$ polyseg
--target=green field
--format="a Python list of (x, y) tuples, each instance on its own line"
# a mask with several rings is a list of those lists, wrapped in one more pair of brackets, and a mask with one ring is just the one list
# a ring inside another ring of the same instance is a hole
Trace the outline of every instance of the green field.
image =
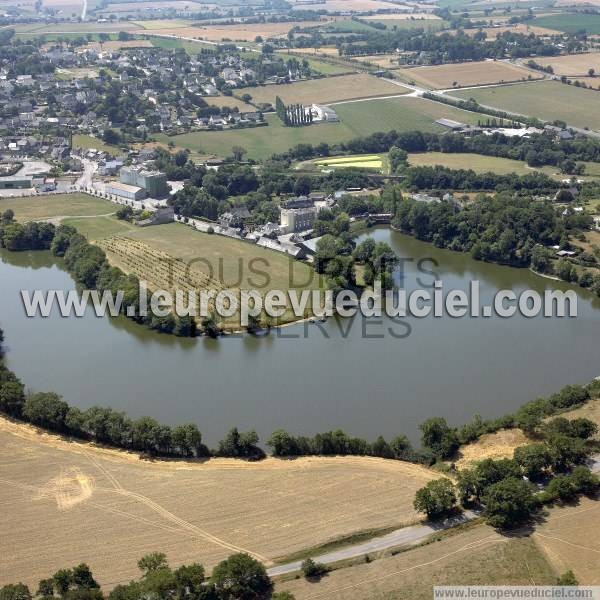
[(600, 129), (600, 112), (597, 108), (600, 104), (600, 96), (598, 92), (575, 87), (552, 81), (543, 81), (509, 86), (503, 86), (452, 92), (452, 96), (460, 97), (464, 99), (474, 98), (480, 104), (494, 107), (528, 116), (537, 117), (546, 121), (562, 120), (575, 127), (596, 129)]
[(382, 155), (375, 154), (373, 155), (333, 156), (325, 159), (321, 159), (313, 162), (317, 167), (329, 169), (350, 168), (375, 169), (381, 171), (386, 163), (385, 157)]
[(353, 72), (351, 68), (343, 65), (331, 64), (305, 54), (292, 54), (285, 51), (277, 52), (285, 61), (291, 58), (295, 58), (301, 62), (307, 60), (311, 69), (325, 75), (336, 75)]
[(205, 154), (224, 156), (230, 155), (232, 146), (240, 145), (247, 149), (249, 158), (264, 159), (275, 153), (283, 152), (300, 143), (318, 144), (324, 141), (333, 144), (374, 133), (395, 129), (401, 131), (417, 130), (442, 132), (443, 128), (435, 124), (436, 119), (447, 118), (470, 124), (476, 124), (481, 115), (460, 110), (451, 106), (416, 98), (396, 98), (349, 103), (336, 106), (336, 111), (342, 122), (315, 124), (305, 127), (284, 127), (276, 115), (270, 113), (266, 117), (269, 127), (215, 132), (197, 132), (180, 135), (170, 138), (165, 135), (156, 136), (157, 140), (167, 143), (171, 138), (176, 145)]
[(65, 194), (31, 196), (19, 198), (10, 198), (0, 199), (0, 213), (8, 209), (13, 210), (18, 221), (25, 222), (35, 220), (55, 219), (61, 217), (81, 217), (110, 214), (116, 212), (116, 206), (111, 202), (79, 193)]
[(438, 31), (448, 26), (449, 22), (442, 19), (383, 19), (379, 20), (369, 20), (369, 22), (385, 24), (388, 31), (406, 29), (422, 29), (428, 31)]
[(202, 43), (201, 41), (193, 41), (162, 37), (152, 36), (147, 37), (154, 47), (157, 47), (165, 49), (171, 49), (175, 50), (180, 48), (184, 49), (187, 54), (192, 55), (198, 55), (202, 49), (207, 47), (214, 48), (214, 46)]
[(349, 33), (372, 33), (378, 30), (377, 29), (363, 22), (351, 19), (343, 19), (330, 22), (325, 26), (321, 28), (325, 31), (329, 31)]
[(73, 148), (93, 149), (105, 152), (112, 155), (117, 155), (122, 154), (121, 148), (104, 143), (101, 139), (83, 134), (74, 134), (72, 140), (72, 144)]
[(530, 24), (553, 29), (567, 33), (573, 34), (581, 31), (585, 31), (589, 34), (600, 34), (600, 14), (568, 13), (562, 13), (558, 14), (542, 16), (535, 19)]
[(61, 223), (75, 227), (79, 232), (91, 241), (100, 240), (115, 235), (127, 235), (127, 233), (135, 228), (135, 226), (125, 221), (120, 220), (113, 216), (100, 216), (91, 218), (79, 218), (77, 217), (65, 219)]

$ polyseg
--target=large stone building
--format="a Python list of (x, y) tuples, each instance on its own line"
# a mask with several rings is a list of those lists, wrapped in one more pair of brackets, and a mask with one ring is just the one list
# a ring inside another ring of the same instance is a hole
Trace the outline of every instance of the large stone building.
[(280, 231), (284, 234), (301, 232), (310, 230), (313, 226), (318, 212), (316, 206), (309, 206), (311, 207), (297, 208), (282, 208), (280, 212)]
[(152, 198), (160, 198), (168, 195), (169, 189), (167, 183), (166, 175), (158, 171), (151, 171), (139, 166), (131, 166), (129, 167), (123, 167), (120, 172), (120, 179), (121, 183), (132, 186), (143, 188), (148, 196)]

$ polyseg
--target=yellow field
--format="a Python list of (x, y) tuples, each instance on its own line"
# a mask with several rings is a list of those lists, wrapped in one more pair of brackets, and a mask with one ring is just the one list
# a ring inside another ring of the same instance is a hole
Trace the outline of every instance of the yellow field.
[(403, 88), (366, 74), (352, 74), (322, 79), (311, 80), (288, 84), (264, 86), (250, 89), (248, 93), (252, 95), (254, 103), (269, 103), (274, 104), (276, 96), (280, 96), (284, 103), (301, 103), (306, 104), (317, 103), (326, 104), (350, 99), (398, 95), (408, 92), (407, 88)]
[(548, 517), (545, 522), (537, 527), (533, 536), (536, 541), (543, 549), (557, 572), (562, 573), (571, 569), (580, 583), (586, 585), (600, 585), (600, 537), (598, 533), (600, 529), (600, 501), (582, 498), (576, 506), (551, 509)]
[(318, 48), (294, 48), (293, 50), (294, 54), (308, 54), (317, 56), (321, 55), (325, 57), (329, 56), (333, 56), (338, 57), (340, 53), (336, 47), (320, 47)]
[(462, 446), (459, 451), (458, 456), (458, 460), (453, 461), (459, 469), (469, 468), (475, 462), (489, 458), (493, 459), (512, 458), (516, 448), (520, 446), (526, 445), (533, 442), (519, 429), (508, 429), (506, 430), (501, 430), (495, 433), (483, 435), (475, 442)]
[(535, 78), (537, 77), (527, 70), (509, 63), (496, 61), (480, 61), (445, 65), (410, 68), (403, 71), (406, 76), (425, 86), (435, 89), (439, 89), (508, 82), (527, 80), (530, 75)]
[(294, 460), (267, 459), (256, 464), (226, 458), (194, 463), (174, 462), (143, 463), (136, 455), (101, 449), (38, 432), (34, 428), (0, 419), (0, 502), (7, 517), (0, 521), (3, 552), (0, 585), (19, 580), (32, 585), (62, 567), (88, 562), (99, 582), (109, 589), (138, 575), (136, 562), (144, 553), (164, 551), (173, 567), (182, 563), (203, 562), (208, 568), (234, 552), (245, 551), (269, 564), (275, 558), (365, 529), (406, 524), (418, 519), (411, 505), (415, 491), (438, 474), (416, 465), (373, 458), (302, 458)]
[[(554, 57), (541, 57), (536, 61), (543, 66), (551, 66), (557, 75), (576, 76), (584, 77), (588, 75), (589, 68), (593, 68), (600, 76), (600, 53), (586, 53), (584, 54), (578, 54)], [(600, 77), (596, 83), (600, 84)]]
[(395, 54), (385, 54), (381, 55), (371, 55), (356, 57), (355, 61), (361, 62), (365, 62), (370, 63), (379, 67), (386, 68), (398, 67), (398, 56)]
[(351, 167), (375, 169), (382, 169), (383, 165), (382, 157), (378, 155), (357, 155), (359, 156), (337, 157), (333, 157), (326, 159), (315, 161), (315, 164), (324, 168), (347, 168)]
[(276, 590), (287, 590), (293, 593), (298, 600), (318, 599), (327, 600), (432, 600), (434, 585), (541, 585), (554, 585), (556, 577), (550, 564), (531, 538), (523, 537), (504, 537), (487, 526), (481, 525), (456, 534), (442, 537), (439, 541), (399, 554), (331, 572), (318, 583), (313, 583), (300, 579), (278, 583)]
[[(285, 36), (294, 26), (314, 26), (318, 23), (312, 22), (294, 21), (296, 22), (278, 23), (248, 24), (239, 23), (232, 25), (212, 25), (192, 27), (161, 27), (158, 29), (159, 33), (167, 35), (174, 35), (180, 37), (199, 38), (211, 41), (220, 41), (224, 40), (241, 41), (254, 41), (257, 36), (264, 38)], [(151, 27), (150, 23), (144, 26), (147, 28)]]

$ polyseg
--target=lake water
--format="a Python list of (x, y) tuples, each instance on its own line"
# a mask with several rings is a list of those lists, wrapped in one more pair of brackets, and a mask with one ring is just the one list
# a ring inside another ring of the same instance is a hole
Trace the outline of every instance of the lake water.
[[(214, 445), (230, 427), (255, 428), (263, 440), (274, 430), (281, 427), (300, 435), (337, 428), (370, 439), (404, 433), (417, 440), (419, 423), (431, 416), (444, 416), (453, 424), (462, 424), (477, 412), (487, 419), (510, 412), (529, 399), (555, 391), (568, 383), (583, 383), (600, 374), (600, 301), (583, 291), (579, 295), (579, 317), (572, 319), (544, 318), (409, 318), (412, 333), (406, 338), (406, 327), (386, 319), (331, 319), (323, 324), (305, 324), (285, 328), (264, 338), (242, 337), (188, 340), (156, 334), (123, 318), (71, 317), (27, 318), (21, 303), (20, 289), (74, 289), (73, 280), (48, 253), (0, 253), (0, 322), (6, 333), (8, 364), (33, 391), (54, 390), (72, 404), (84, 408), (97, 404), (124, 410), (132, 416), (149, 415), (168, 423), (197, 422), (208, 445)], [(472, 278), (480, 281), (482, 302), (489, 302), (496, 290), (567, 288), (560, 283), (543, 279), (527, 271), (476, 262), (464, 255), (438, 249), (382, 227), (368, 234), (390, 243), (401, 257), (437, 260), (436, 272), (444, 283), (444, 289), (468, 289)], [(404, 271), (404, 285), (409, 290), (431, 282), (433, 277), (421, 274), (413, 262), (407, 262)]]

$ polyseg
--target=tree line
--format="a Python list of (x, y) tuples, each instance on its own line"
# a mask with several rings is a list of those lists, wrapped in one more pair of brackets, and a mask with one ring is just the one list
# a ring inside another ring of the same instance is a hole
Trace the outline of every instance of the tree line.
[(284, 125), (292, 127), (310, 125), (313, 121), (313, 113), (303, 105), (298, 103), (289, 105), (285, 105), (281, 98), (277, 95), (275, 105), (276, 113)]
[(241, 553), (233, 554), (215, 566), (208, 577), (204, 566), (198, 563), (186, 564), (174, 569), (169, 565), (165, 553), (153, 552), (142, 557), (137, 564), (141, 576), (129, 583), (117, 585), (110, 593), (104, 593), (87, 564), (82, 563), (71, 568), (60, 569), (51, 576), (40, 581), (34, 593), (23, 583), (9, 584), (0, 588), (0, 600), (54, 600), (58, 598), (65, 600), (137, 600), (144, 597), (162, 600), (295, 600), (290, 592), (274, 592), (272, 583), (263, 564), (247, 554)]

